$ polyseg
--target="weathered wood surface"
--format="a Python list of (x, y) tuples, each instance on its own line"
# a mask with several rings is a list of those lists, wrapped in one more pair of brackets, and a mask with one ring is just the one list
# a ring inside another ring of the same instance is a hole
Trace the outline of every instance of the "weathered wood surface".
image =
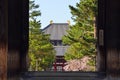
[(7, 80), (7, 22), (8, 24), (7, 19), (7, 0), (0, 0), (0, 80)]
[(0, 80), (8, 80), (6, 79), (7, 77), (7, 46), (4, 44), (0, 44)]
[(108, 76), (109, 75), (113, 77), (117, 77), (115, 78), (119, 77), (120, 79), (120, 30), (119, 32), (120, 28), (120, 21), (119, 23), (120, 19), (120, 0), (113, 0), (115, 1), (111, 0), (106, 0), (106, 21), (105, 32), (106, 30), (105, 36), (106, 52), (106, 57), (107, 55), (106, 59), (107, 60), (106, 62)]
[(12, 79), (13, 80), (17, 80), (12, 78), (13, 77), (17, 76), (17, 78), (19, 73), (20, 75), (20, 72), (25, 71), (27, 70), (26, 55), (28, 48), (28, 23), (29, 19), (28, 17), (29, 15), (28, 10), (29, 8), (28, 4), (29, 4), (28, 0), (0, 0), (0, 80), (8, 80), (6, 79), (10, 80), (11, 77)]
[[(105, 10), (105, 0), (98, 0), (98, 10), (97, 23), (97, 63), (96, 61), (97, 65), (97, 71), (107, 72), (106, 71), (106, 59), (105, 46), (105, 41), (104, 43), (105, 39), (105, 33), (104, 35), (105, 31), (104, 28), (105, 30), (105, 15), (106, 17)], [(103, 33), (99, 32), (102, 31), (103, 31)]]
[(7, 60), (8, 64), (7, 66), (8, 76), (8, 80), (16, 80), (16, 79), (20, 74), (20, 72), (27, 71), (27, 64), (26, 59), (28, 47), (28, 37), (29, 25), (29, 21), (28, 23), (29, 19), (28, 17), (29, 15), (29, 0), (9, 0), (8, 3), (8, 14), (9, 12), (8, 17), (8, 62)]
[[(100, 63), (99, 67), (102, 68), (102, 66), (104, 66), (102, 70), (104, 70), (106, 72), (108, 79), (109, 80), (119, 80), (120, 78), (120, 0), (99, 0), (98, 5), (98, 23), (97, 27), (99, 28), (98, 31), (101, 29), (105, 30), (104, 31), (104, 37), (103, 35), (104, 41), (104, 45), (99, 46), (100, 43), (97, 44), (99, 45), (98, 49), (99, 55), (101, 56), (99, 56), (101, 60), (99, 61)], [(98, 35), (99, 39), (101, 38)]]

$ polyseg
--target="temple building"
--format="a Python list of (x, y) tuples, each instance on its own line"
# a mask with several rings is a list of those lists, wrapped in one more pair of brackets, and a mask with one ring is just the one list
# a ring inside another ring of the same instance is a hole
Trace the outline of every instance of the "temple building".
[(49, 25), (42, 30), (45, 34), (50, 34), (50, 41), (53, 45), (55, 50), (56, 50), (56, 59), (54, 63), (53, 64), (52, 70), (55, 71), (63, 71), (63, 66), (64, 68), (65, 62), (66, 62), (64, 58), (64, 54), (66, 50), (68, 47), (68, 46), (63, 44), (62, 41), (62, 37), (66, 34), (66, 30), (68, 30), (68, 23), (50, 23)]

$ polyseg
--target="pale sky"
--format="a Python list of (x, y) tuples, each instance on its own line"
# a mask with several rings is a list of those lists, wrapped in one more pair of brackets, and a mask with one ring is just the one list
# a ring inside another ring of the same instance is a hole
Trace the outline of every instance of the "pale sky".
[(70, 10), (68, 6), (70, 5), (75, 6), (77, 2), (81, 1), (79, 0), (35, 0), (36, 4), (39, 4), (40, 5), (40, 9), (41, 13), (42, 14), (40, 18), (37, 18), (41, 20), (41, 24), (42, 28), (46, 27), (48, 24), (49, 26), (50, 20), (53, 20), (53, 23), (67, 23), (67, 20), (70, 20), (72, 25), (73, 23), (73, 22), (71, 18), (72, 16), (70, 12)]

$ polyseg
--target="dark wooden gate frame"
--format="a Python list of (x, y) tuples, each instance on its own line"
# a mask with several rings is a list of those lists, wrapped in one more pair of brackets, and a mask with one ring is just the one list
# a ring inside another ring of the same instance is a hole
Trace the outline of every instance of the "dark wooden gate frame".
[[(17, 78), (20, 73), (24, 71), (27, 71), (27, 57), (28, 45), (29, 21), (29, 0), (0, 0), (0, 60), (0, 80), (4, 80), (11, 79), (12, 77), (12, 80), (18, 80)], [(13, 78), (14, 77), (14, 79)]]
[[(5, 77), (14, 77), (18, 75), (22, 72), (27, 71), (27, 60), (28, 42), (29, 20), (29, 1), (27, 0), (0, 0), (0, 60), (1, 58), (0, 65), (0, 78), (2, 78), (2, 80), (6, 80), (7, 78)], [(120, 77), (120, 35), (119, 36), (120, 32), (120, 21), (119, 23), (120, 15), (120, 0), (98, 0), (98, 8), (97, 27), (97, 39), (98, 37), (97, 48), (98, 52), (97, 59), (97, 68), (99, 72), (106, 72), (107, 76), (109, 76)]]
[(106, 72), (106, 75), (109, 76), (116, 77), (120, 77), (120, 34), (119, 36), (120, 32), (120, 23), (119, 21), (120, 17), (119, 13), (120, 15), (120, 1), (118, 0), (98, 0), (98, 9), (97, 26), (97, 36), (98, 40), (97, 44), (98, 44), (97, 48), (98, 52), (97, 54), (98, 62), (97, 60), (98, 65), (97, 67), (98, 71)]

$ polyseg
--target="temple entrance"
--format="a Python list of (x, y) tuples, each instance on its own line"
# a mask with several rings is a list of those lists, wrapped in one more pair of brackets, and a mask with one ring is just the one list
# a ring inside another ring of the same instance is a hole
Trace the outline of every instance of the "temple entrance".
[[(91, 16), (91, 17), (85, 15), (84, 16), (85, 10), (83, 10), (84, 12), (83, 14), (81, 13), (83, 19), (83, 16), (87, 18), (85, 20), (85, 18), (80, 21), (75, 22), (75, 25), (71, 24), (71, 23), (69, 20), (65, 22), (61, 23), (57, 22), (59, 23), (54, 22), (54, 20), (51, 20), (49, 24), (42, 29), (39, 29), (44, 26), (41, 26), (40, 23), (40, 19), (39, 21), (36, 17), (42, 17), (42, 15), (40, 16), (40, 11), (38, 11), (36, 10), (40, 8), (36, 8), (33, 6), (32, 5), (38, 6), (38, 4), (35, 4), (34, 1), (31, 0), (29, 4), (30, 8), (29, 13), (30, 17), (29, 18), (29, 51), (30, 67), (29, 71), (51, 71), (49, 70), (56, 71), (96, 71), (96, 55), (97, 51), (95, 47), (96, 43), (96, 23), (95, 13), (92, 9), (93, 8), (95, 7), (96, 10), (97, 6), (97, 2), (93, 0), (87, 2), (90, 4), (92, 3), (93, 5), (91, 9), (88, 5), (87, 6), (90, 10), (88, 11), (92, 14), (87, 14)], [(46, 45), (50, 45), (52, 44), (53, 47), (55, 52), (55, 56), (54, 53), (52, 52), (52, 48), (51, 51), (49, 46), (48, 48)], [(81, 3), (78, 2), (78, 4), (84, 7), (84, 9), (86, 9), (86, 6), (84, 6), (81, 1)], [(46, 40), (46, 36), (49, 35), (49, 41)], [(39, 14), (39, 15), (36, 16), (32, 15), (34, 13), (32, 12)], [(74, 10), (71, 9), (72, 8), (72, 4), (70, 10), (73, 11), (75, 14)], [(87, 4), (86, 2), (83, 1), (84, 4)], [(49, 10), (49, 12), (52, 16), (52, 14)], [(81, 23), (82, 25), (78, 24), (76, 23)], [(46, 61), (49, 59), (50, 62)], [(77, 9), (81, 8), (83, 7), (79, 7)], [(54, 14), (56, 10), (53, 11)], [(41, 14), (43, 14), (44, 15), (45, 14), (41, 12)], [(66, 13), (66, 17), (67, 15), (69, 13)], [(83, 26), (81, 26), (84, 25), (85, 23), (85, 27)], [(69, 8), (69, 4), (68, 7), (65, 8)], [(62, 15), (60, 16), (64, 18)], [(63, 7), (62, 11), (64, 9)], [(41, 33), (42, 31), (43, 33), (43, 34)], [(50, 41), (51, 44), (49, 44)], [(62, 7), (61, 4), (60, 6)], [(38, 25), (40, 26), (35, 26)], [(49, 66), (46, 65), (48, 64)], [(76, 16), (78, 16), (77, 14)], [(56, 17), (55, 15), (54, 17)], [(41, 38), (42, 36), (42, 40)], [(54, 55), (54, 59), (53, 57)], [(43, 66), (44, 64), (44, 68)], [(32, 7), (34, 8), (31, 8)], [(45, 48), (42, 48), (43, 47)]]
[(98, 67), (98, 72), (93, 73), (89, 72), (62, 72), (58, 73), (50, 72), (27, 72), (27, 60), (28, 60), (26, 56), (27, 56), (28, 46), (28, 33), (29, 28), (28, 24), (28, 9), (29, 1), (27, 0), (14, 0), (10, 1), (6, 0), (0, 0), (0, 55), (3, 55), (3, 57), (0, 56), (1, 61), (0, 62), (0, 79), (3, 80), (17, 80), (21, 79), (26, 80), (34, 79), (39, 80), (39, 79), (44, 80), (60, 80), (58, 79), (67, 80), (74, 80), (74, 79), (78, 80), (82, 79), (81, 80), (105, 80), (103, 79), (110, 80), (119, 80), (120, 78), (120, 52), (120, 35), (119, 37), (120, 31), (120, 21), (119, 23), (120, 15), (120, 1), (118, 0), (99, 0), (98, 3), (98, 17), (97, 28), (98, 34), (97, 32), (98, 42), (98, 48), (97, 46), (98, 52), (98, 58), (99, 60), (97, 61)]

